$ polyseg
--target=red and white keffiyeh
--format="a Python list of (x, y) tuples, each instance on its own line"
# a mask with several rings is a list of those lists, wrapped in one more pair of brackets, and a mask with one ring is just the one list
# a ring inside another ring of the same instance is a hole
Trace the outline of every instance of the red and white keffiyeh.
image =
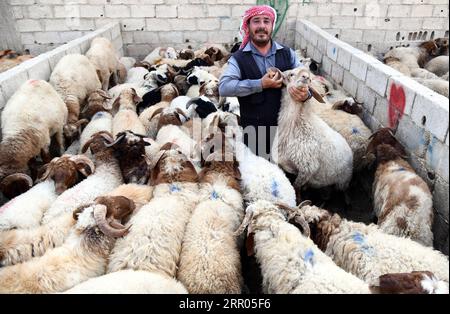
[(268, 16), (271, 20), (273, 24), (273, 29), (274, 31), (277, 18), (277, 14), (275, 10), (271, 7), (267, 5), (263, 5), (257, 6), (252, 7), (245, 12), (241, 25), (239, 34), (241, 38), (242, 42), (240, 49), (244, 48), (249, 41), (249, 32), (248, 21), (253, 17), (259, 15), (264, 15)]

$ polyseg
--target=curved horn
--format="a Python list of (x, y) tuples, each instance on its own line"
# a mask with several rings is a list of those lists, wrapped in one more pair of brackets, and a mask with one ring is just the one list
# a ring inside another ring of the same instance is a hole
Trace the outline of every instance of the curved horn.
[[(91, 159), (83, 155), (75, 155), (68, 158), (72, 161), (76, 163), (78, 171), (80, 171), (84, 176), (88, 177), (90, 175), (85, 171), (87, 170), (82, 167), (83, 165), (87, 165), (90, 168), (91, 174), (94, 173), (95, 169), (95, 166)], [(81, 166), (80, 168), (78, 167)]]
[(297, 207), (300, 209), (305, 206), (310, 206), (312, 205), (312, 201), (308, 200), (304, 200), (306, 201), (301, 202)]
[(121, 134), (121, 135), (117, 137), (115, 141), (109, 144), (104, 145), (107, 147), (112, 147), (119, 143), (122, 140), (126, 137), (126, 134)]
[(53, 165), (59, 160), (60, 160), (61, 157), (55, 157), (47, 164), (43, 166), (45, 169), (44, 173), (36, 180), (36, 183), (39, 183), (44, 181), (48, 178), (50, 174), (53, 169)]
[(186, 109), (189, 109), (190, 106), (194, 104), (196, 105), (195, 101), (196, 101), (200, 98), (198, 97), (194, 98), (193, 98), (189, 100), (186, 104)]
[(123, 236), (127, 234), (129, 230), (129, 228), (121, 229), (116, 229), (111, 226), (108, 222), (106, 218), (107, 212), (107, 207), (104, 205), (100, 204), (96, 204), (94, 207), (94, 218), (97, 225), (102, 232), (106, 235), (110, 237), (118, 238)]
[(106, 99), (112, 99), (112, 98), (108, 93), (101, 89), (97, 89), (96, 92), (102, 97)]
[(0, 189), (2, 190), (13, 182), (20, 179), (26, 182), (30, 189), (33, 185), (33, 181), (30, 176), (27, 175), (22, 173), (18, 173), (7, 176), (3, 179), (0, 184)]
[(189, 119), (185, 113), (179, 108), (176, 108), (175, 110), (179, 115), (183, 116), (186, 120), (187, 122)]
[(93, 203), (89, 203), (87, 204), (81, 205), (74, 210), (72, 214), (72, 216), (74, 220), (78, 220), (78, 215), (83, 212), (84, 209), (88, 207), (93, 205)]
[(241, 224), (237, 230), (234, 233), (235, 236), (238, 236), (242, 234), (247, 226), (249, 225), (253, 217), (254, 213), (253, 209), (251, 208), (247, 208), (245, 217), (244, 218)]
[(362, 105), (365, 103), (363, 102), (358, 102), (355, 97), (352, 97), (354, 101), (354, 103), (359, 104), (357, 105)]
[(82, 127), (83, 125), (87, 125), (89, 122), (89, 120), (85, 119), (80, 119), (82, 120), (78, 120), (75, 124), (76, 127), (79, 128), (77, 127)]
[(163, 108), (159, 108), (154, 112), (153, 113), (149, 118), (148, 121), (150, 121), (158, 114), (163, 113), (161, 112), (165, 109)]
[(305, 236), (309, 238), (311, 234), (310, 228), (308, 223), (306, 221), (302, 215), (296, 215), (295, 217), (295, 221), (302, 227), (303, 233)]

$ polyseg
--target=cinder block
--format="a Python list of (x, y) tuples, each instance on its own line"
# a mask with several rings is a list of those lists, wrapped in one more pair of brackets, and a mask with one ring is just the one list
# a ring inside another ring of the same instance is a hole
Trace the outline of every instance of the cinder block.
[(341, 15), (344, 16), (363, 16), (364, 14), (364, 4), (354, 4), (351, 2), (353, 1), (347, 1), (351, 3), (353, 4), (350, 4), (343, 4), (341, 10)]
[(186, 43), (189, 42), (191, 42), (204, 43), (208, 41), (208, 33), (204, 31), (193, 31), (184, 34), (184, 39)]
[(213, 31), (208, 31), (208, 41), (211, 42), (215, 42), (223, 44), (228, 43), (235, 38), (236, 34), (236, 32), (234, 31), (219, 31), (221, 32)]
[[(181, 18), (203, 18), (207, 16), (207, 11), (205, 6), (201, 5), (180, 5), (178, 8), (178, 17)], [(233, 7), (233, 13), (235, 8), (236, 7)]]
[(179, 32), (160, 32), (159, 35), (160, 43), (162, 44), (166, 44), (181, 43), (183, 40), (183, 32), (181, 32), (177, 31)]
[(16, 22), (16, 26), (19, 32), (30, 32), (43, 31), (43, 28), (39, 20), (25, 19), (21, 19), (23, 20), (17, 20)]
[(411, 16), (411, 12), (412, 6), (408, 5), (390, 5), (388, 9), (387, 16), (390, 17), (407, 17)]
[(331, 17), (329, 16), (311, 16), (307, 19), (316, 25), (324, 29), (332, 27), (331, 26)]
[(427, 184), (431, 192), (433, 192), (436, 180), (436, 176), (435, 176), (434, 172), (427, 169), (425, 160), (422, 158), (420, 158), (413, 154), (409, 154), (407, 162), (408, 161), (415, 171), (417, 175), (421, 177)]
[(66, 54), (80, 54), (82, 53), (81, 48), (79, 44), (79, 42), (73, 41), (69, 43), (68, 43), (66, 47)]
[(175, 5), (157, 5), (156, 8), (156, 17), (159, 18), (176, 18), (178, 15), (177, 6)]
[(367, 110), (363, 110), (362, 119), (365, 125), (373, 132), (374, 132), (380, 128), (381, 126), (380, 122), (368, 111)]
[(52, 8), (51, 6), (39, 5), (28, 6), (28, 17), (34, 19), (41, 19), (52, 18), (53, 16)]
[(58, 62), (66, 55), (66, 51), (64, 46), (61, 46), (53, 50), (48, 53), (49, 62), (51, 70), (52, 71), (54, 70)]
[(449, 103), (447, 98), (430, 90), (429, 92), (424, 88), (421, 90), (417, 91), (416, 97), (413, 105), (412, 116), (413, 121), (417, 124), (423, 126), (428, 130), (436, 137), (440, 140), (444, 141), (448, 130), (449, 122)]
[(54, 16), (57, 18), (65, 18), (80, 17), (81, 15), (80, 10), (80, 6), (76, 4), (67, 4), (63, 6), (54, 6)]
[(340, 39), (343, 41), (350, 43), (353, 42), (361, 42), (363, 39), (363, 30), (348, 29), (344, 29), (341, 33)]
[(323, 56), (322, 60), (321, 69), (321, 73), (324, 74), (331, 75), (332, 65), (332, 60), (326, 56)]
[(157, 44), (159, 41), (159, 37), (157, 32), (149, 32), (146, 31), (142, 32), (136, 32), (132, 33), (133, 35), (134, 41), (127, 41), (124, 39), (125, 42), (128, 43), (144, 44), (153, 43)]
[(348, 16), (332, 16), (331, 19), (331, 28), (336, 28), (349, 29), (353, 28), (354, 24), (354, 17)]
[(94, 17), (98, 18), (106, 16), (105, 15), (104, 7), (100, 5), (80, 5), (79, 8), (80, 17)]
[(61, 43), (62, 41), (60, 37), (59, 32), (36, 32), (34, 36), (35, 36), (35, 41), (39, 44), (40, 44)]
[(382, 97), (385, 97), (387, 88), (387, 84), (390, 77), (400, 76), (403, 74), (380, 62), (377, 63), (375, 62), (368, 65), (367, 71), (366, 84), (376, 92)]
[(141, 60), (145, 58), (145, 56), (149, 54), (150, 51), (152, 51), (152, 46), (148, 44), (128, 44), (130, 45), (126, 45), (125, 50), (126, 48), (126, 55), (129, 56), (141, 59)]
[(39, 56), (27, 61), (26, 67), (28, 68), (28, 79), (45, 80), (47, 81), (50, 77), (51, 71), (50, 66), (47, 55), (43, 54)]
[(412, 120), (410, 116), (404, 116), (400, 119), (396, 134), (396, 136), (407, 149), (408, 152), (412, 153), (420, 158), (425, 158), (426, 152), (431, 138), (431, 134), (423, 128), (419, 126), (414, 122)]
[(344, 71), (343, 84), (343, 88), (354, 97), (358, 96), (357, 95), (358, 84), (358, 80), (348, 71)]
[(352, 52), (342, 46), (339, 48), (337, 63), (341, 66), (346, 70), (350, 70), (351, 59), (352, 57)]
[(364, 30), (364, 36), (363, 34), (364, 42), (369, 43), (380, 43), (384, 41), (386, 35), (386, 31), (380, 30), (376, 29), (378, 30)]
[(381, 97), (377, 95), (376, 98), (376, 102), (373, 114), (376, 119), (380, 122), (383, 127), (389, 127), (388, 102), (385, 97)]
[(127, 5), (105, 5), (105, 16), (109, 18), (123, 18), (121, 17), (127, 18), (131, 17), (130, 7)]
[(441, 177), (447, 182), (449, 181), (449, 147), (434, 137), (433, 136), (428, 147), (426, 155), (426, 160), (428, 167), (432, 169)]
[(419, 17), (429, 17), (433, 16), (433, 5), (416, 5), (411, 7), (411, 16), (412, 18)]
[(319, 4), (318, 7), (318, 16), (337, 16), (340, 14), (341, 10), (341, 4), (333, 3), (328, 3), (326, 4)]
[(364, 102), (363, 107), (371, 114), (373, 114), (373, 112), (376, 102), (376, 93), (368, 87), (366, 86), (364, 81), (359, 81), (358, 84), (357, 94), (356, 99), (360, 102)]
[(335, 63), (333, 63), (332, 68), (331, 76), (334, 81), (338, 84), (342, 86), (343, 80), (344, 70), (342, 67)]
[(332, 60), (335, 62), (337, 62), (338, 51), (339, 47), (339, 41), (335, 39), (328, 41), (327, 46), (327, 56)]
[(116, 51), (121, 49), (123, 46), (123, 42), (121, 37), (117, 37), (116, 39), (112, 41), (113, 45), (113, 47), (114, 47)]
[(131, 5), (131, 17), (135, 18), (138, 17), (143, 17), (148, 18), (155, 17), (155, 6), (153, 5)]
[(131, 18), (129, 19), (122, 19), (121, 22), (121, 30), (125, 32), (131, 31), (135, 32), (136, 31), (143, 31), (146, 27), (146, 23), (145, 19), (141, 18)]
[(231, 30), (238, 31), (240, 26), (240, 19), (232, 18), (221, 18), (221, 25), (220, 29), (223, 30)]
[(22, 84), (28, 80), (28, 73), (27, 69), (23, 63), (7, 71), (0, 74), (0, 85), (5, 99), (9, 99), (16, 91)]
[(227, 5), (209, 5), (207, 8), (207, 12), (209, 17), (230, 17), (231, 15), (231, 6)]
[(153, 19), (146, 19), (146, 30), (149, 31), (168, 31), (172, 30), (169, 28), (171, 27), (167, 19), (161, 19), (157, 18), (155, 19), (151, 18)]
[(419, 83), (412, 79), (406, 76), (398, 76), (389, 78), (387, 92), (387, 99), (390, 100), (391, 96), (391, 91), (394, 91), (395, 93), (394, 97), (404, 98), (402, 97), (404, 93), (404, 97), (405, 101), (404, 108), (404, 113), (408, 115), (412, 115), (412, 110), (417, 91), (418, 91), (424, 88)]
[[(220, 20), (221, 19), (215, 18), (207, 18), (205, 19), (201, 19), (197, 20), (197, 26), (194, 25), (192, 30), (219, 30), (221, 25)], [(193, 22), (195, 21), (193, 20), (192, 20)], [(231, 37), (230, 40), (231, 42)]]
[(365, 81), (366, 80), (367, 70), (368, 65), (371, 64), (378, 63), (379, 61), (372, 57), (366, 54), (356, 54), (352, 56), (350, 67), (350, 71), (354, 76), (363, 81)]

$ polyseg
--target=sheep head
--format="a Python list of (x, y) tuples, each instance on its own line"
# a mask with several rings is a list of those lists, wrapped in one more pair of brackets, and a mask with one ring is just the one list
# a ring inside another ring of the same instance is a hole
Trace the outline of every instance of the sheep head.
[(85, 144), (82, 148), (82, 152), (83, 154), (90, 148), (91, 152), (95, 155), (110, 152), (112, 155), (113, 151), (114, 150), (106, 145), (110, 144), (114, 142), (112, 135), (109, 132), (103, 131), (96, 133), (92, 135), (90, 140), (87, 142)]
[(171, 102), (174, 99), (180, 95), (179, 90), (175, 84), (170, 83), (161, 87), (161, 101)]
[(190, 85), (187, 81), (187, 76), (185, 75), (178, 75), (174, 77), (174, 83), (178, 90), (180, 95), (186, 95), (190, 87)]
[[(292, 88), (290, 87), (297, 88), (308, 87), (314, 98), (321, 103), (326, 103), (322, 97), (319, 92), (314, 89), (312, 85), (312, 76), (311, 72), (307, 69), (303, 67), (299, 67), (294, 69), (286, 71), (282, 73), (283, 78), (283, 82), (287, 89)], [(279, 72), (279, 70), (275, 68), (271, 68), (272, 72)]]
[(0, 187), (1, 192), (3, 193), (5, 197), (11, 199), (25, 192), (30, 189), (33, 185), (33, 181), (29, 175), (22, 173), (15, 173), (5, 177), (1, 180)]
[(96, 113), (101, 111), (105, 111), (109, 112), (112, 108), (108, 103), (108, 102), (111, 98), (105, 91), (101, 90), (96, 90), (89, 95), (87, 103), (84, 107), (81, 113), (83, 118), (90, 120)]
[(383, 294), (426, 294), (443, 293), (448, 294), (449, 289), (448, 284), (437, 279), (431, 271), (414, 271), (410, 273), (393, 273), (385, 274), (379, 277), (376, 283), (370, 286), (372, 293)]
[(77, 139), (78, 139), (85, 125), (86, 126), (89, 122), (89, 120), (85, 119), (81, 119), (74, 123), (70, 123), (65, 125), (63, 128), (63, 132), (65, 137), (66, 143), (66, 145), (70, 145), (72, 143)]
[(166, 143), (161, 148), (159, 153), (150, 160), (147, 156), (147, 161), (151, 169), (151, 178), (150, 182), (152, 186), (154, 186), (165, 183), (186, 182), (196, 183), (199, 179), (196, 169), (192, 163), (180, 150), (174, 143)]
[(50, 177), (55, 183), (55, 192), (59, 195), (76, 184), (78, 181), (78, 171), (84, 176), (87, 177), (95, 171), (95, 167), (92, 161), (84, 155), (62, 155), (64, 156), (55, 158), (48, 164), (44, 166), (45, 171), (37, 182), (45, 181)]
[(449, 55), (449, 39), (447, 38), (438, 38), (434, 40), (434, 42), (438, 48), (438, 55)]
[(186, 60), (190, 60), (195, 58), (195, 54), (193, 50), (189, 49), (182, 49), (179, 53), (178, 57), (181, 59)]
[(379, 162), (387, 161), (392, 160), (399, 158), (407, 158), (407, 154), (403, 146), (395, 137), (392, 129), (388, 128), (381, 128), (370, 137), (371, 140), (367, 146), (366, 155), (372, 155), (374, 154)]
[(221, 50), (216, 47), (209, 47), (205, 52), (205, 54), (209, 56), (212, 62), (214, 62), (222, 60), (224, 57), (224, 56)]
[(362, 103), (357, 102), (355, 98), (351, 99), (340, 100), (334, 103), (332, 107), (332, 109), (337, 110), (341, 110), (350, 114), (352, 114), (357, 115), (362, 113), (363, 111)]

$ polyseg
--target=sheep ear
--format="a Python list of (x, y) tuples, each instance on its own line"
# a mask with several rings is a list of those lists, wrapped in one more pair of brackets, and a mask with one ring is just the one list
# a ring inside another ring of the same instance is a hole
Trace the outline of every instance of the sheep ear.
[(111, 107), (112, 107), (112, 111), (114, 112), (118, 112), (118, 111), (120, 107), (120, 96), (118, 96), (114, 102)]
[(99, 95), (105, 99), (112, 99), (112, 97), (106, 92), (101, 89), (97, 89), (96, 91)]
[(162, 113), (164, 109), (165, 108), (159, 108), (154, 112), (153, 113), (149, 118), (148, 121), (154, 120), (152, 119), (157, 115)]
[(207, 83), (205, 82), (201, 84), (199, 90), (199, 95), (205, 95), (205, 91), (206, 85)]
[(290, 75), (292, 72), (292, 70), (289, 70), (282, 72), (283, 83), (286, 87), (289, 83)]
[(317, 92), (314, 88), (310, 86), (309, 89), (315, 99), (321, 103), (326, 103), (325, 101), (320, 94), (320, 93)]
[(143, 101), (143, 99), (139, 96), (134, 88), (132, 88), (133, 96), (133, 102), (135, 103), (139, 103)]

